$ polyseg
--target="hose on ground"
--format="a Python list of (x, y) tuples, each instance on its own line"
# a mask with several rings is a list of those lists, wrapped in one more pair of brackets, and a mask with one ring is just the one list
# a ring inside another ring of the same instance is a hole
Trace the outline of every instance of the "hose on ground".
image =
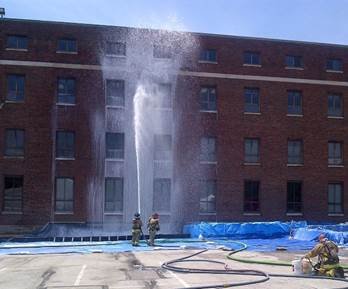
[[(261, 276), (262, 278), (256, 280), (221, 284), (187, 287), (190, 289), (224, 288), (240, 286), (245, 286), (264, 282), (268, 281), (272, 277), (294, 278), (305, 279), (312, 279), (331, 280), (344, 282), (348, 283), (348, 280), (343, 278), (337, 278), (322, 276), (303, 275), (285, 274), (277, 274), (273, 273), (271, 274), (258, 270), (245, 270), (229, 269), (226, 263), (220, 261), (205, 259), (190, 259), (208, 251), (208, 249), (204, 249), (189, 255), (163, 263), (162, 268), (172, 271), (183, 273), (213, 274), (238, 275)], [(286, 262), (260, 261), (250, 260), (249, 262), (245, 262), (245, 259), (237, 258), (231, 256), (239, 252), (247, 249), (247, 245), (244, 243), (236, 241), (232, 241), (232, 242), (241, 246), (241, 248), (230, 252), (227, 256), (228, 259), (236, 261), (243, 260), (244, 263), (249, 263), (284, 266), (291, 266), (291, 264)], [(184, 263), (187, 262), (202, 262), (223, 265), (225, 269), (204, 269), (185, 267), (176, 266), (173, 264)]]

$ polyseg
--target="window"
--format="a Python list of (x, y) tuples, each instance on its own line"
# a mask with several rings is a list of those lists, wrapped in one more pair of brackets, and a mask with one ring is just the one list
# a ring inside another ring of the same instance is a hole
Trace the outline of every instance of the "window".
[(171, 58), (172, 55), (171, 48), (172, 47), (160, 45), (154, 45), (154, 47), (153, 54), (154, 58), (167, 58), (167, 59)]
[(169, 212), (170, 210), (170, 206), (171, 186), (171, 180), (166, 178), (156, 178), (153, 185), (154, 187), (153, 205), (153, 209), (154, 211), (165, 212)]
[(259, 212), (260, 208), (259, 199), (259, 182), (257, 181), (245, 181), (244, 186), (244, 212)]
[(26, 50), (28, 47), (28, 39), (26, 36), (14, 35), (8, 35), (7, 38), (7, 43), (6, 47), (12, 49), (21, 49)]
[(126, 43), (120, 42), (106, 42), (106, 55), (112, 55), (125, 56), (126, 54)]
[(169, 83), (161, 83), (156, 86), (154, 94), (155, 94), (156, 98), (155, 103), (155, 107), (160, 108), (170, 108), (172, 107), (171, 88), (171, 84)]
[(201, 140), (200, 159), (202, 161), (211, 162), (215, 162), (216, 160), (216, 138), (214, 137), (202, 137)]
[(299, 91), (288, 91), (288, 114), (298, 115), (302, 115), (302, 93)]
[(200, 201), (200, 213), (216, 213), (216, 193), (217, 187), (216, 180), (205, 180), (201, 182)]
[(289, 181), (287, 184), (287, 213), (301, 213), (302, 209), (302, 183), (298, 181)]
[(58, 78), (58, 103), (63, 104), (74, 104), (75, 102), (75, 79), (69, 78)]
[(327, 62), (326, 68), (327, 70), (336, 71), (343, 71), (343, 67), (342, 60), (340, 59), (328, 59)]
[(124, 133), (106, 133), (106, 158), (111, 159), (124, 159)]
[(60, 52), (76, 53), (77, 51), (77, 44), (76, 40), (72, 39), (60, 39), (59, 38), (58, 43), (57, 51)]
[(343, 212), (343, 184), (341, 183), (332, 183), (328, 184), (328, 213), (331, 214), (342, 214)]
[(23, 184), (23, 176), (5, 176), (4, 181), (4, 192), (3, 197), (4, 195), (3, 204), (3, 210), (6, 212), (21, 212), (22, 210), (22, 206)]
[(302, 140), (288, 140), (288, 164), (303, 164), (303, 144)]
[(328, 164), (331, 165), (342, 165), (343, 163), (343, 143), (339, 142), (329, 142), (328, 145)]
[(286, 57), (286, 67), (293, 68), (301, 68), (303, 67), (303, 63), (302, 56), (297, 56), (289, 55), (287, 56)]
[(260, 54), (257, 52), (244, 52), (244, 64), (255, 65), (259, 65), (261, 64), (260, 59)]
[(5, 154), (6, 156), (19, 157), (23, 157), (24, 155), (24, 147), (25, 131), (21, 129), (6, 129), (6, 135)]
[(73, 212), (74, 192), (74, 180), (71, 178), (56, 178), (56, 186), (55, 207), (55, 211), (58, 212), (69, 212), (69, 213)]
[(24, 101), (25, 83), (25, 77), (26, 76), (22, 75), (11, 74), (7, 76), (7, 95), (6, 100), (9, 101), (17, 102)]
[(171, 159), (172, 147), (172, 140), (171, 135), (154, 135), (154, 160), (169, 160)]
[(109, 105), (115, 106), (119, 106), (123, 107), (125, 104), (125, 84), (124, 80), (112, 80), (108, 79), (107, 81), (106, 79), (106, 104)]
[(244, 159), (246, 163), (258, 163), (259, 161), (259, 139), (246, 138), (244, 141), (245, 149), (244, 153), (245, 153)]
[(259, 95), (259, 89), (257, 88), (246, 88), (244, 89), (245, 105), (245, 112), (257, 113), (260, 112)]
[(343, 100), (341, 95), (337, 94), (330, 94), (328, 97), (328, 116), (338, 117), (342, 117), (343, 115)]
[(202, 50), (200, 54), (200, 60), (203, 61), (213, 62), (217, 62), (217, 57), (216, 50), (214, 49), (205, 49), (207, 50)]
[(216, 91), (216, 87), (212, 87), (204, 86), (200, 88), (200, 109), (204, 111), (215, 111), (217, 110), (217, 106), (216, 104), (217, 100)]
[(124, 189), (123, 178), (106, 178), (105, 181), (105, 203), (104, 208), (105, 212), (123, 212), (123, 197)]
[(57, 131), (56, 136), (56, 158), (67, 158), (69, 159), (74, 158), (75, 154), (74, 152), (75, 142), (75, 133), (73, 132), (61, 131)]

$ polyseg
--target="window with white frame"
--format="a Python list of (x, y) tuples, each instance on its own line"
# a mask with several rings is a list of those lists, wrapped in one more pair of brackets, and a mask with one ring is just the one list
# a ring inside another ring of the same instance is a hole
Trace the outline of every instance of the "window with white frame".
[(343, 212), (343, 183), (329, 183), (328, 186), (328, 213), (331, 214), (342, 214)]
[(216, 213), (216, 197), (217, 185), (216, 180), (202, 180), (201, 182), (200, 197), (200, 213)]
[(342, 72), (343, 70), (343, 64), (341, 59), (328, 59), (327, 62), (326, 69), (332, 71)]
[(302, 115), (302, 95), (301, 91), (291, 90), (290, 90), (287, 92), (288, 96), (288, 114), (297, 115)]
[(6, 99), (7, 101), (16, 102), (20, 102), (24, 101), (25, 93), (25, 76), (23, 75), (14, 74), (11, 74), (7, 75), (7, 92)]
[(154, 93), (156, 97), (155, 102), (155, 107), (160, 108), (171, 108), (172, 106), (172, 95), (171, 91), (172, 87), (170, 83), (160, 83), (155, 86), (155, 91)]
[(56, 184), (55, 205), (55, 212), (66, 213), (72, 213), (74, 210), (73, 205), (74, 207), (74, 180), (71, 178), (61, 177), (57, 177), (56, 180)]
[(170, 46), (160, 45), (154, 45), (153, 52), (153, 54), (154, 58), (169, 59), (172, 57), (172, 50)]
[(335, 117), (342, 117), (343, 115), (343, 100), (342, 95), (338, 94), (334, 94), (332, 93), (328, 95), (328, 116)]
[(153, 211), (164, 212), (169, 212), (170, 210), (171, 187), (171, 179), (167, 178), (156, 178), (154, 179), (153, 188), (154, 192), (153, 199)]
[(303, 164), (303, 141), (301, 140), (288, 140), (288, 164)]
[(122, 213), (123, 211), (123, 203), (124, 185), (123, 178), (111, 177), (105, 179), (105, 192), (104, 211), (107, 213)]
[(106, 158), (109, 159), (124, 159), (124, 133), (115, 133), (107, 132), (106, 135)]
[(217, 96), (216, 87), (214, 86), (202, 86), (200, 90), (200, 109), (204, 111), (216, 111), (217, 109)]
[(245, 112), (254, 113), (258, 113), (260, 112), (260, 108), (259, 89), (257, 88), (245, 88), (244, 91), (245, 104), (244, 109)]
[(253, 65), (260, 65), (261, 63), (260, 57), (260, 53), (256, 52), (252, 52), (249, 51), (245, 52), (244, 53), (244, 64)]
[(77, 41), (74, 39), (68, 39), (64, 38), (58, 40), (57, 48), (57, 52), (74, 53), (78, 52), (77, 51)]
[(244, 212), (247, 213), (256, 213), (260, 211), (259, 192), (259, 181), (249, 181), (249, 180), (244, 182)]
[(122, 42), (117, 42), (107, 41), (105, 47), (105, 51), (106, 55), (113, 56), (125, 56), (126, 54), (126, 43)]
[(60, 104), (74, 104), (75, 102), (75, 79), (73, 78), (58, 78), (58, 97), (57, 102)]
[(15, 157), (22, 157), (24, 156), (25, 136), (25, 131), (22, 129), (6, 129), (5, 134), (5, 154), (6, 156)]
[(255, 138), (246, 138), (244, 141), (244, 153), (245, 153), (244, 157), (244, 161), (247, 163), (259, 163), (260, 159), (259, 154), (259, 139)]
[(106, 104), (112, 106), (119, 106), (124, 107), (125, 103), (125, 84), (124, 80), (108, 79), (106, 81)]
[(56, 158), (62, 158), (73, 159), (75, 156), (75, 133), (70, 131), (57, 131), (56, 134)]
[(217, 62), (217, 54), (215, 49), (203, 49), (200, 54), (200, 59), (198, 59), (202, 61), (213, 62)]
[(215, 162), (216, 160), (216, 137), (206, 136), (201, 138), (200, 149), (200, 161), (209, 162)]
[(328, 142), (328, 164), (331, 165), (342, 165), (343, 163), (343, 143), (341, 142), (332, 141)]
[(285, 61), (286, 67), (291, 68), (302, 68), (303, 66), (303, 61), (302, 56), (294, 55), (287, 55)]
[(301, 213), (302, 209), (302, 182), (298, 181), (288, 181), (287, 184), (287, 213)]

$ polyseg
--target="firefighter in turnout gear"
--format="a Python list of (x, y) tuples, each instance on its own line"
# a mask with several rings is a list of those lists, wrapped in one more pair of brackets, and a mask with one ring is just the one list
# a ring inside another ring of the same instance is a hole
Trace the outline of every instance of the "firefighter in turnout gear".
[(132, 222), (132, 245), (135, 246), (139, 246), (139, 242), (142, 231), (142, 222), (140, 218), (140, 214), (139, 213), (135, 213)]
[(149, 238), (148, 245), (150, 246), (154, 246), (154, 242), (157, 231), (161, 230), (160, 229), (159, 220), (159, 215), (156, 213), (155, 213), (149, 218), (147, 226), (149, 234)]
[(314, 267), (318, 275), (326, 276), (331, 277), (344, 278), (344, 272), (343, 268), (339, 265), (338, 248), (334, 242), (330, 241), (326, 238), (324, 234), (319, 235), (319, 243), (307, 254), (303, 257), (309, 259), (318, 256), (318, 263)]

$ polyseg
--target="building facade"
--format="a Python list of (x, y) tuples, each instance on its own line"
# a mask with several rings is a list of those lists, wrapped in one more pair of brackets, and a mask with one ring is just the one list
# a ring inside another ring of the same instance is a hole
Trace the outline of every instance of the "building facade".
[(345, 164), (348, 129), (346, 113), (348, 109), (348, 46), (191, 33), (180, 33), (120, 27), (7, 19), (0, 19), (0, 210), (0, 226), (22, 226), (43, 225), (48, 222), (89, 223), (99, 224), (107, 230), (126, 232), (135, 211), (140, 211), (145, 219), (154, 211), (160, 212), (164, 232), (179, 232), (184, 223), (199, 221), (234, 221), (305, 220), (313, 222), (346, 222), (347, 194), (347, 168)]

